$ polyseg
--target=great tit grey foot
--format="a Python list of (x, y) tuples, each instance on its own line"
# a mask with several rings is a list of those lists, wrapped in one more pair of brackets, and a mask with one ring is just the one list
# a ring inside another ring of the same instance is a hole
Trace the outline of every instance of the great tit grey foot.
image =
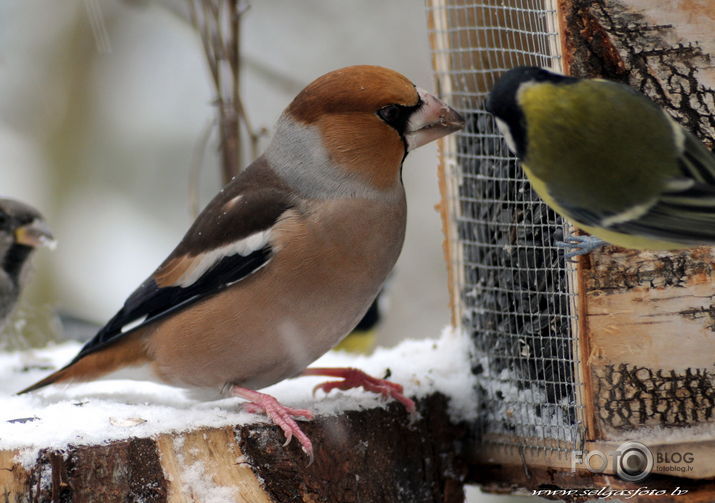
[(556, 241), (555, 246), (569, 250), (564, 255), (565, 260), (569, 260), (577, 256), (586, 255), (599, 248), (607, 244), (607, 242), (597, 237), (589, 235), (568, 235), (564, 241)]

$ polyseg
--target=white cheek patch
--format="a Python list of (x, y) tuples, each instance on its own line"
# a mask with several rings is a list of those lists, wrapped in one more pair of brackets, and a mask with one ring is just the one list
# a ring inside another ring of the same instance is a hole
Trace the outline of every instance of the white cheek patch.
[(177, 285), (185, 288), (191, 286), (209, 270), (219, 263), (223, 258), (238, 254), (245, 257), (262, 248), (268, 243), (271, 234), (271, 230), (264, 230), (253, 234), (245, 238), (196, 257), (191, 265), (180, 278)]
[(512, 153), (516, 154), (517, 150), (515, 142), (508, 126), (505, 122), (500, 119), (495, 117), (497, 125), (499, 130), (503, 136), (508, 146)]

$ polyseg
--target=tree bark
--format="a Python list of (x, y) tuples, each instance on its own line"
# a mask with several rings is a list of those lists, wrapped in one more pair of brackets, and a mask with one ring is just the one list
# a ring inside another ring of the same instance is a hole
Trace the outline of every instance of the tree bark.
[(72, 446), (64, 451), (43, 450), (32, 467), (24, 468), (15, 461), (16, 452), (0, 451), (0, 485), (5, 502), (113, 502), (140, 501), (146, 503), (173, 502), (205, 502), (220, 494), (229, 501), (258, 503), (417, 502), (463, 503), (462, 486), (467, 469), (460, 448), (466, 428), (451, 422), (447, 414), (447, 398), (435, 394), (418, 403), (419, 419), (412, 421), (400, 405), (345, 413), (300, 424), (315, 446), (315, 462), (307, 467), (308, 459), (295, 441), (283, 448), (284, 436), (278, 427), (266, 424), (201, 429), (149, 438), (133, 438), (104, 445)]

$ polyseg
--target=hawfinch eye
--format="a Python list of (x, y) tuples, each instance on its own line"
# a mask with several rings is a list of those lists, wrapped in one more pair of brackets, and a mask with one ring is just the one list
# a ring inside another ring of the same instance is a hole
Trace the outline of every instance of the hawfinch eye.
[(401, 119), (402, 113), (401, 108), (397, 105), (387, 105), (378, 110), (378, 114), (382, 120), (389, 124), (394, 126)]

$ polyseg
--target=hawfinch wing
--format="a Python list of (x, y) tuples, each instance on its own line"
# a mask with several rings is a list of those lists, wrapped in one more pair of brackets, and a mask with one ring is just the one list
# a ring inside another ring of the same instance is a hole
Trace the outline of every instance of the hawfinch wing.
[(290, 196), (283, 191), (275, 188), (257, 189), (250, 187), (229, 186), (213, 200), (197, 219), (177, 247), (155, 272), (130, 295), (122, 308), (82, 349), (72, 363), (134, 331), (217, 293), (249, 276), (267, 265), (272, 258), (271, 229), (285, 211), (293, 207)]

